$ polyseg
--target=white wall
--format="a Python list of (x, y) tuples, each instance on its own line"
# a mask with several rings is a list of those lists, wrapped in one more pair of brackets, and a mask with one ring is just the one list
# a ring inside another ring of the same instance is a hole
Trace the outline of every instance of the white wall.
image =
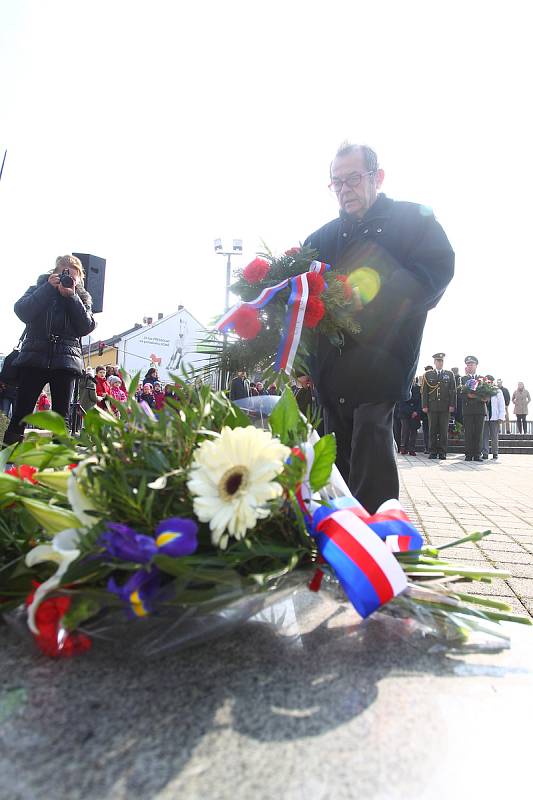
[(141, 372), (143, 376), (156, 359), (160, 359), (160, 363), (155, 363), (162, 381), (167, 381), (170, 377), (170, 373), (180, 374), (182, 365), (186, 365), (193, 368), (202, 368), (206, 357), (197, 352), (198, 345), (207, 334), (206, 329), (185, 310), (181, 309), (177, 313), (151, 325), (130, 333), (118, 344), (119, 352), (119, 363), (131, 374)]

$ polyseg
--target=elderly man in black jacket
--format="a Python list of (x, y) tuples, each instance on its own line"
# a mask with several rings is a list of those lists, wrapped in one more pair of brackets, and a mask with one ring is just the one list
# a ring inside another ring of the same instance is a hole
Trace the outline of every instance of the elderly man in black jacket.
[(320, 335), (311, 368), (323, 408), (326, 431), (335, 433), (337, 441), (337, 465), (354, 495), (372, 514), (385, 499), (398, 497), (399, 485), (392, 435), (393, 408), (396, 401), (407, 399), (416, 369), (427, 312), (438, 303), (454, 273), (454, 254), (446, 235), (429, 208), (413, 203), (395, 201), (378, 192), (385, 176), (374, 151), (367, 146), (344, 144), (338, 151), (330, 167), (330, 189), (336, 194), (340, 208), (340, 216), (308, 236), (305, 244), (317, 250), (321, 259), (349, 276), (350, 283), (357, 288), (363, 307), (358, 315), (362, 330), (358, 336), (335, 339)]

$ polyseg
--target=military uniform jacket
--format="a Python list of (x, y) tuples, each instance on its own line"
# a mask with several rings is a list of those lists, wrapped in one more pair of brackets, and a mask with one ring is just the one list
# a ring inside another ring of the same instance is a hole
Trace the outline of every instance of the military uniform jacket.
[[(469, 398), (466, 393), (461, 394), (462, 400), (462, 406), (463, 416), (480, 415), (485, 416), (486, 410), (486, 403), (478, 398)], [(467, 380), (477, 377), (474, 375), (466, 375), (461, 377), (461, 384), (465, 385)]]
[(427, 407), (430, 412), (443, 412), (448, 411), (450, 407), (456, 408), (457, 400), (455, 380), (455, 376), (451, 371), (445, 370), (441, 370), (440, 379), (437, 370), (432, 370), (425, 373), (423, 377), (422, 392), (422, 407)]

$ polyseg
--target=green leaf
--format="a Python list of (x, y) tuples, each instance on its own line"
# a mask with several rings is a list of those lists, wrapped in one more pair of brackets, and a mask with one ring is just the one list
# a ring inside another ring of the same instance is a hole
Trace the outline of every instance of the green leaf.
[(224, 422), (225, 425), (232, 429), (239, 427), (246, 427), (252, 424), (251, 420), (243, 410), (233, 404)]
[(21, 482), (20, 479), (14, 476), (3, 473), (0, 473), (0, 494), (3, 494), (7, 492), (10, 492), (17, 489)]
[(81, 527), (80, 522), (76, 516), (70, 511), (66, 509), (29, 498), (20, 498), (20, 501), (27, 510), (42, 526), (46, 533), (53, 535), (65, 529)]
[(312, 492), (317, 491), (323, 487), (328, 481), (331, 475), (332, 468), (335, 462), (336, 454), (336, 442), (333, 434), (327, 434), (318, 441), (314, 446), (314, 459), (310, 474), (310, 485)]
[(73, 601), (69, 609), (62, 619), (62, 626), (71, 631), (75, 630), (81, 623), (95, 615), (100, 609), (100, 603), (92, 597), (85, 598), (78, 595)]
[(4, 449), (0, 451), (0, 472), (3, 472), (8, 463), (11, 461), (11, 457), (13, 452), (17, 446), (16, 444), (4, 447)]
[(25, 422), (30, 424), (39, 429), (49, 431), (54, 434), (68, 438), (69, 436), (64, 418), (54, 411), (41, 411), (29, 415), (24, 418)]
[(189, 578), (195, 582), (202, 582), (229, 585), (240, 585), (241, 579), (239, 575), (235, 570), (222, 567), (211, 567), (199, 565), (193, 567), (187, 558), (175, 558), (164, 555), (156, 555), (153, 560), (156, 565), (162, 570), (168, 574), (176, 576), (181, 576)]
[(283, 443), (289, 445), (294, 444), (296, 439), (302, 439), (306, 438), (306, 424), (302, 418), (297, 402), (291, 389), (287, 387), (269, 417), (269, 423), (273, 434), (278, 436)]

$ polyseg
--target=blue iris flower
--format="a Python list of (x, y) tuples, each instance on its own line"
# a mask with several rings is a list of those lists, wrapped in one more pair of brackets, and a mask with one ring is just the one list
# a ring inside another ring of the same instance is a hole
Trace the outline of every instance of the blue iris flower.
[(149, 571), (140, 569), (129, 577), (127, 581), (119, 587), (114, 578), (110, 578), (107, 585), (107, 589), (118, 596), (128, 607), (130, 617), (142, 617), (147, 615), (153, 611), (155, 598), (159, 592), (161, 587), (161, 574), (159, 570), (155, 569)]
[(98, 542), (111, 557), (141, 564), (148, 564), (156, 554), (162, 554), (174, 557), (179, 557), (189, 555), (195, 552), (198, 546), (197, 534), (198, 526), (194, 521), (186, 518), (173, 517), (159, 522), (154, 532), (155, 538), (140, 533), (125, 525), (117, 523), (108, 523), (105, 531), (100, 537)]

